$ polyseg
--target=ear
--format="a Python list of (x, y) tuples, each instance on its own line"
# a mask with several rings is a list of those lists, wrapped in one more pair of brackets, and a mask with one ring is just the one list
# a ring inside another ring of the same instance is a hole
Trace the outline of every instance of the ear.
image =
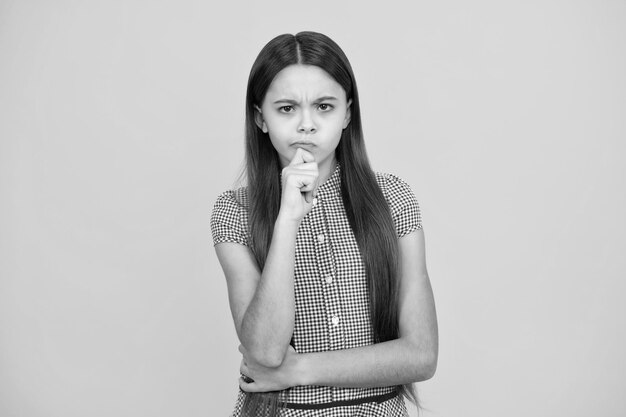
[(346, 115), (344, 121), (343, 125), (343, 129), (347, 128), (348, 124), (349, 125), (351, 118), (351, 109), (352, 99), (349, 99), (347, 103)]
[(261, 109), (258, 105), (254, 105), (255, 112), (254, 116), (255, 120), (255, 122), (259, 128), (260, 129), (265, 133), (269, 133), (265, 122), (263, 118)]

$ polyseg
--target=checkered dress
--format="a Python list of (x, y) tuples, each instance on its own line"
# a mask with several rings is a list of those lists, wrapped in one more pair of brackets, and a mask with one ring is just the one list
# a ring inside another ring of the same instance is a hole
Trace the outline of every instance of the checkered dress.
[[(374, 343), (370, 319), (368, 291), (365, 272), (358, 247), (344, 209), (340, 192), (340, 168), (338, 164), (332, 176), (318, 188), (313, 208), (303, 219), (296, 238), (294, 287), (295, 295), (295, 323), (293, 337), (294, 348), (299, 353), (304, 353), (354, 348)], [(250, 235), (248, 231), (247, 195), (246, 187), (228, 191), (219, 196), (213, 210), (211, 224), (214, 243), (235, 242), (250, 247)], [(421, 228), (421, 215), (417, 201), (409, 186), (401, 179), (391, 174), (376, 173), (376, 179), (390, 207), (398, 238)], [(396, 387), (362, 388), (347, 388), (320, 386), (300, 386), (291, 388), (284, 393), (288, 403), (323, 403), (361, 398), (385, 394), (393, 391)], [(281, 409), (281, 416), (291, 417), (310, 416), (368, 416), (407, 416), (403, 398), (395, 397), (379, 404), (373, 402), (350, 406), (343, 406), (313, 410)], [(245, 393), (240, 391), (233, 416), (238, 417)]]

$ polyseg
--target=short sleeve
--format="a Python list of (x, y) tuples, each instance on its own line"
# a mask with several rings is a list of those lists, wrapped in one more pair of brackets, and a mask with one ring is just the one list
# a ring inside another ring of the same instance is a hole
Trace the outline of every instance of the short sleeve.
[(380, 178), (381, 187), (390, 207), (392, 217), (398, 237), (402, 237), (414, 231), (422, 228), (422, 224), (421, 211), (416, 197), (408, 184), (400, 178), (392, 174), (378, 174)]
[(220, 243), (229, 242), (237, 243), (248, 246), (247, 221), (246, 209), (237, 200), (234, 191), (227, 191), (218, 196), (213, 208), (210, 223), (214, 246)]

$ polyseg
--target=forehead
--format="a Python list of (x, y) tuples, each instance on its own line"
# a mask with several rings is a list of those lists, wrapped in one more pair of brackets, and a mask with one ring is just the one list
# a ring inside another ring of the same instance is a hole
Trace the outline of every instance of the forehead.
[(276, 98), (278, 96), (306, 99), (307, 98), (314, 99), (318, 97), (330, 95), (342, 99), (346, 99), (345, 92), (339, 83), (338, 83), (325, 71), (318, 66), (297, 64), (286, 67), (277, 74), (270, 85), (266, 94), (266, 97)]

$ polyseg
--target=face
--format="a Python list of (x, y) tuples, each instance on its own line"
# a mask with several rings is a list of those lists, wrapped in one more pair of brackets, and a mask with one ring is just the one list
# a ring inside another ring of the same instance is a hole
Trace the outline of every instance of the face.
[(272, 82), (260, 107), (256, 107), (256, 123), (269, 137), (280, 158), (282, 166), (288, 165), (298, 148), (302, 148), (313, 154), (320, 168), (334, 166), (335, 158), (335, 150), (340, 140), (342, 132), (348, 125), (350, 120), (350, 104), (342, 87), (327, 73), (317, 66), (305, 65), (291, 65), (279, 72)]

